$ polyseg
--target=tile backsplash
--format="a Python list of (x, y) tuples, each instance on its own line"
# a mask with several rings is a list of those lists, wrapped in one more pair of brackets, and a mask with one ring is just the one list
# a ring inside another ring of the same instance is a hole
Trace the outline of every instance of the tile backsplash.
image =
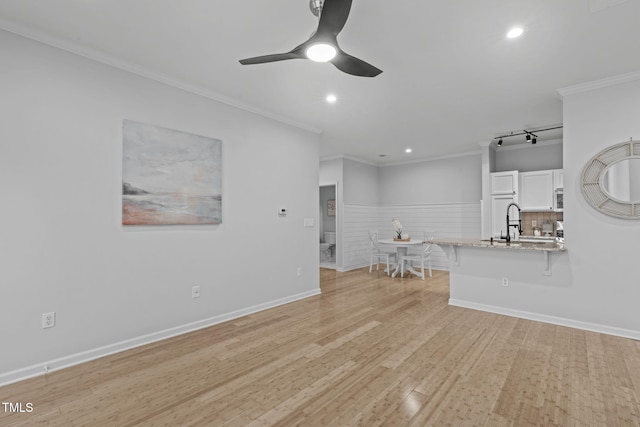
[(534, 229), (533, 231), (532, 221), (536, 221), (538, 228), (542, 229), (542, 226), (545, 221), (550, 221), (553, 227), (552, 236), (555, 236), (556, 228), (556, 221), (563, 221), (563, 212), (521, 212), (522, 220), (523, 235), (532, 236), (534, 235)]

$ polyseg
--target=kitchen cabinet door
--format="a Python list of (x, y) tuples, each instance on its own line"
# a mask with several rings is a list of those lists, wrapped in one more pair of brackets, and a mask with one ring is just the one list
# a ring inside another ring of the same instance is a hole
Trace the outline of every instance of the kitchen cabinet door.
[(553, 170), (554, 190), (561, 188), (563, 188), (563, 169), (556, 169), (558, 170)]
[(513, 195), (517, 194), (518, 188), (518, 171), (506, 171), (504, 172), (497, 172), (491, 173), (491, 194), (509, 194)]
[(522, 210), (537, 211), (549, 211), (553, 210), (554, 180), (552, 169), (547, 171), (524, 172), (519, 175), (520, 190), (519, 194), (520, 206)]

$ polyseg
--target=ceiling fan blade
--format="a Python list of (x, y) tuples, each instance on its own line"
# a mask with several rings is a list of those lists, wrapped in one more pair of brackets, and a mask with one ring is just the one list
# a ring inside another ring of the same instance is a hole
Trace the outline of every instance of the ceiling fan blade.
[(293, 51), (285, 53), (266, 55), (244, 59), (240, 60), (239, 62), (244, 65), (258, 64), (286, 60), (304, 58), (304, 56), (299, 53), (294, 49)]
[(319, 35), (329, 33), (335, 36), (343, 29), (349, 15), (350, 9), (352, 4), (352, 0), (325, 0), (322, 9), (320, 16), (317, 33)]
[(341, 51), (334, 59), (330, 61), (335, 67), (344, 72), (352, 75), (366, 77), (374, 77), (382, 73), (382, 70), (366, 62)]

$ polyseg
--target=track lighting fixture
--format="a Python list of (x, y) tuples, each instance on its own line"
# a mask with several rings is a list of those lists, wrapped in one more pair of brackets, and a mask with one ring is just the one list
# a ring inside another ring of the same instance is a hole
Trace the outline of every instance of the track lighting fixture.
[(546, 128), (542, 129), (538, 129), (534, 131), (523, 130), (522, 132), (511, 132), (510, 134), (502, 135), (496, 137), (493, 139), (497, 140), (497, 146), (500, 147), (503, 145), (503, 138), (507, 138), (512, 137), (524, 135), (527, 143), (536, 144), (538, 136), (533, 132), (540, 132), (558, 129), (562, 129), (564, 126), (556, 126), (554, 127)]

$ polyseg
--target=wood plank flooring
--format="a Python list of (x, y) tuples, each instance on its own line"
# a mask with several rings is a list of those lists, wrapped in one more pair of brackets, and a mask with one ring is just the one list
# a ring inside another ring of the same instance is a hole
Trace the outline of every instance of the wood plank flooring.
[(447, 306), (449, 274), (438, 270), (424, 282), (414, 277), (390, 279), (384, 273), (362, 269), (345, 273), (321, 269), (321, 295), (39, 377), (0, 388), (0, 401), (33, 403), (32, 413), (5, 413), (0, 405), (0, 426), (156, 426), (506, 426), (640, 426), (640, 342), (631, 340), (456, 307)]

